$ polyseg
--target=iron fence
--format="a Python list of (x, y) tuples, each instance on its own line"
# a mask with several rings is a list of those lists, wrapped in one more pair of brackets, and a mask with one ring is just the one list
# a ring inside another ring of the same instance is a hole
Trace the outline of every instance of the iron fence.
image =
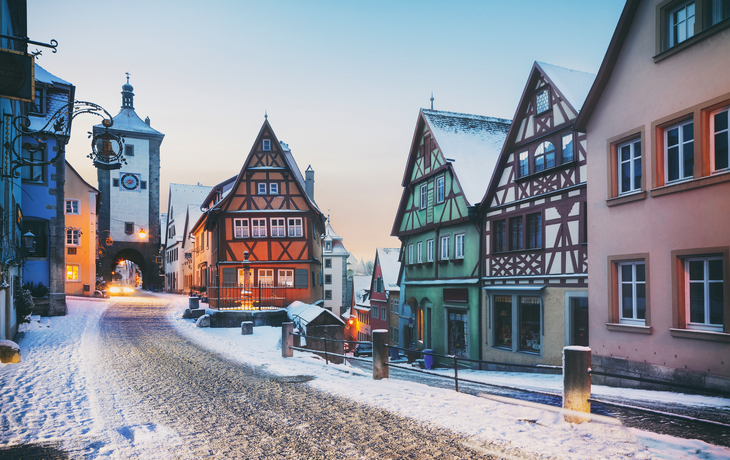
[(208, 300), (211, 307), (221, 310), (266, 310), (283, 308), (295, 300), (291, 287), (270, 286), (264, 285), (246, 287), (238, 285), (231, 286), (209, 287), (207, 289)]

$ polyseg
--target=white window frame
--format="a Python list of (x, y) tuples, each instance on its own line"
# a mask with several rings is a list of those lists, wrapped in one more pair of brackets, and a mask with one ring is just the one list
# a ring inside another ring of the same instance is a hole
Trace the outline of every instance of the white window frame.
[[(66, 199), (65, 202), (65, 214), (75, 215), (79, 215), (80, 213), (80, 204), (79, 200), (75, 199)], [(69, 210), (69, 205), (71, 208), (71, 210)]]
[(303, 227), (302, 218), (287, 218), (288, 228), (288, 237), (303, 237)]
[[(529, 151), (525, 150), (517, 154), (518, 158), (518, 165), (519, 177), (524, 177), (529, 175)], [(525, 166), (524, 171), (523, 170), (523, 165)]]
[[(664, 176), (666, 184), (679, 182), (692, 179), (695, 172), (690, 171), (688, 176), (686, 171), (684, 171), (684, 150), (689, 143), (692, 142), (693, 154), (695, 151), (696, 146), (693, 132), (693, 140), (688, 142), (684, 140), (684, 127), (689, 124), (692, 124), (694, 129), (694, 120), (691, 119), (668, 127), (664, 129)], [(668, 144), (668, 132), (674, 129), (678, 129), (678, 142), (677, 146), (679, 151), (678, 154), (679, 176), (677, 179), (669, 180), (669, 163), (668, 158), (670, 146)]]
[(271, 140), (269, 139), (263, 139), (262, 146), (262, 150), (265, 151), (271, 151)]
[[(548, 86), (544, 86), (535, 93), (535, 106), (536, 114), (539, 115), (545, 113), (549, 111), (551, 107), (550, 100), (550, 90)], [(539, 108), (539, 98), (542, 93), (546, 93), (546, 108), (540, 112)]]
[[(573, 135), (572, 133), (566, 134), (562, 136), (561, 141), (562, 146), (561, 155), (561, 164), (562, 164), (574, 161), (576, 158), (576, 153), (575, 144), (573, 141)], [(571, 154), (571, 158), (567, 160), (565, 158), (565, 151), (568, 145), (570, 145)]]
[(413, 264), (414, 258), (413, 259), (414, 253), (414, 248), (412, 242), (408, 247), (408, 264), (411, 265)]
[[(245, 269), (241, 268), (237, 268), (237, 274), (238, 286), (245, 286)], [(248, 288), (254, 281), (254, 274), (253, 269), (249, 269), (249, 284)]]
[(455, 234), (455, 259), (464, 259), (465, 241), (465, 233)]
[(442, 236), (440, 239), (440, 260), (449, 260), (450, 240), (450, 235), (445, 235), (447, 236)]
[(270, 218), (271, 237), (285, 237), (286, 235), (285, 218)]
[(250, 238), (249, 219), (244, 219), (234, 218), (234, 238)]
[(258, 284), (256, 285), (262, 286), (274, 287), (274, 269), (258, 269)]
[[(696, 19), (696, 5), (694, 0), (683, 3), (682, 5), (681, 5), (672, 9), (668, 16), (668, 22), (670, 46), (671, 47), (675, 46), (694, 36), (694, 32)], [(675, 25), (679, 25), (681, 23), (685, 29), (684, 36), (677, 37), (675, 31)], [(674, 16), (682, 10), (684, 10), (684, 19), (675, 23)], [(687, 16), (688, 8), (691, 4), (692, 7), (691, 16)]]
[(442, 175), (437, 177), (436, 182), (436, 189), (437, 203), (443, 203), (445, 200), (445, 175)]
[(285, 287), (294, 288), (294, 270), (290, 269), (278, 269), (278, 287)]
[(269, 194), (272, 195), (277, 195), (279, 194), (278, 183), (274, 182), (275, 183), (269, 183)]
[(256, 218), (252, 219), (251, 218), (252, 236), (254, 238), (267, 238), (266, 222), (266, 218)]
[[(629, 141), (618, 145), (616, 152), (617, 162), (618, 195), (620, 196), (634, 193), (641, 190), (641, 180), (643, 175), (641, 150), (642, 150), (640, 138), (636, 138)], [(629, 163), (630, 174), (629, 177), (629, 188), (627, 191), (623, 191), (623, 182), (622, 167), (625, 163)], [(636, 160), (638, 160), (641, 171), (641, 175), (638, 179), (638, 185), (635, 180), (635, 170)], [(622, 160), (622, 149), (627, 148), (629, 149), (629, 160)], [(637, 143), (639, 146), (640, 154), (636, 157), (636, 149)]]
[[(710, 115), (710, 154), (711, 170), (712, 172), (719, 171), (727, 171), (730, 166), (730, 107), (724, 107), (724, 108), (714, 111)], [(728, 157), (726, 160), (728, 167), (718, 169), (716, 165), (716, 138), (719, 134), (721, 136), (724, 135), (729, 149), (727, 153)], [(728, 119), (726, 128), (716, 132), (715, 125), (715, 116), (724, 112), (727, 114)]]
[(433, 262), (434, 260), (434, 241), (433, 239), (429, 239), (426, 243), (427, 243), (427, 262)]
[(419, 263), (419, 264), (423, 262), (423, 259), (422, 242), (419, 241), (417, 244), (417, 263)]
[[(619, 323), (642, 326), (646, 324), (646, 313), (648, 308), (646, 294), (647, 296), (646, 281), (646, 264), (644, 260), (639, 261), (622, 262), (617, 265), (618, 299), (619, 319)], [(631, 285), (632, 293), (632, 317), (624, 317), (623, 292), (623, 285)], [(638, 318), (638, 303), (637, 288), (641, 285), (645, 286), (644, 287), (645, 319)], [(627, 281), (623, 281), (623, 267), (631, 267), (631, 280)], [(637, 265), (644, 265), (644, 280), (640, 281), (637, 277)]]
[(419, 209), (423, 210), (427, 208), (428, 202), (428, 184), (426, 183), (427, 184), (422, 184), (420, 187), (420, 198)]
[(261, 182), (257, 184), (258, 188), (258, 195), (266, 195), (267, 193), (267, 183), (263, 182)]
[(66, 237), (65, 242), (66, 242), (65, 246), (70, 247), (80, 247), (80, 238), (82, 231), (78, 228), (66, 228)]
[[(711, 284), (724, 284), (725, 272), (721, 280), (709, 280), (709, 262), (719, 260), (724, 266), (723, 259), (723, 255), (718, 256), (698, 257), (688, 257), (683, 260), (685, 273), (684, 285), (686, 313), (686, 325), (687, 329), (700, 330), (718, 332), (723, 332), (723, 323), (719, 324), (709, 323), (710, 315), (710, 294), (709, 289)], [(691, 322), (690, 287), (691, 283), (703, 285), (704, 314), (705, 322), (701, 323)], [(691, 280), (689, 266), (690, 262), (696, 262), (703, 261), (703, 280)]]
[[(66, 276), (65, 281), (70, 282), (78, 282), (80, 281), (79, 276), (79, 272), (80, 268), (79, 264), (66, 264)], [(72, 271), (75, 273), (75, 277), (69, 278), (69, 267), (71, 267), (75, 268), (75, 271)]]

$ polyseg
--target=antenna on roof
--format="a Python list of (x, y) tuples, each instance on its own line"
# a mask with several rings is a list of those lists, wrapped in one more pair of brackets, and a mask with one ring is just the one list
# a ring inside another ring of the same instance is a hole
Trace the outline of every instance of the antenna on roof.
[(267, 111), (265, 109), (265, 119), (269, 118), (268, 117)]
[(431, 110), (433, 110), (433, 103), (434, 101), (433, 92), (431, 92), (431, 99), (430, 97), (431, 105)]

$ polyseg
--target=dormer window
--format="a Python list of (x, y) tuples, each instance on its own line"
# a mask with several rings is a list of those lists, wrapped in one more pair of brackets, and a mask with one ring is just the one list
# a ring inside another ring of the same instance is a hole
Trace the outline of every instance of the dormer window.
[(325, 250), (327, 251), (331, 251), (332, 247), (332, 245), (331, 241), (326, 241), (325, 244)]
[(262, 150), (265, 151), (271, 151), (271, 141), (268, 139), (264, 139), (262, 145)]
[(544, 88), (536, 93), (535, 99), (536, 109), (536, 114), (541, 114), (548, 111), (550, 107), (549, 100), (549, 88)]
[(36, 87), (33, 101), (28, 104), (28, 110), (30, 113), (43, 115), (45, 112), (45, 89)]

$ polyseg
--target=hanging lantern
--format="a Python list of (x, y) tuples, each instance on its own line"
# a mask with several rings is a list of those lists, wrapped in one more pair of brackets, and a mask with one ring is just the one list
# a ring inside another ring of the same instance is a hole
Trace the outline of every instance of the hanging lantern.
[[(123, 142), (120, 137), (109, 132), (109, 128), (113, 122), (111, 119), (103, 119), (102, 124), (105, 128), (103, 132), (92, 137), (92, 152), (89, 156), (94, 159), (94, 166), (99, 169), (106, 170), (113, 170), (120, 169), (123, 161), (125, 162), (123, 156)], [(97, 149), (101, 144), (101, 150)]]

